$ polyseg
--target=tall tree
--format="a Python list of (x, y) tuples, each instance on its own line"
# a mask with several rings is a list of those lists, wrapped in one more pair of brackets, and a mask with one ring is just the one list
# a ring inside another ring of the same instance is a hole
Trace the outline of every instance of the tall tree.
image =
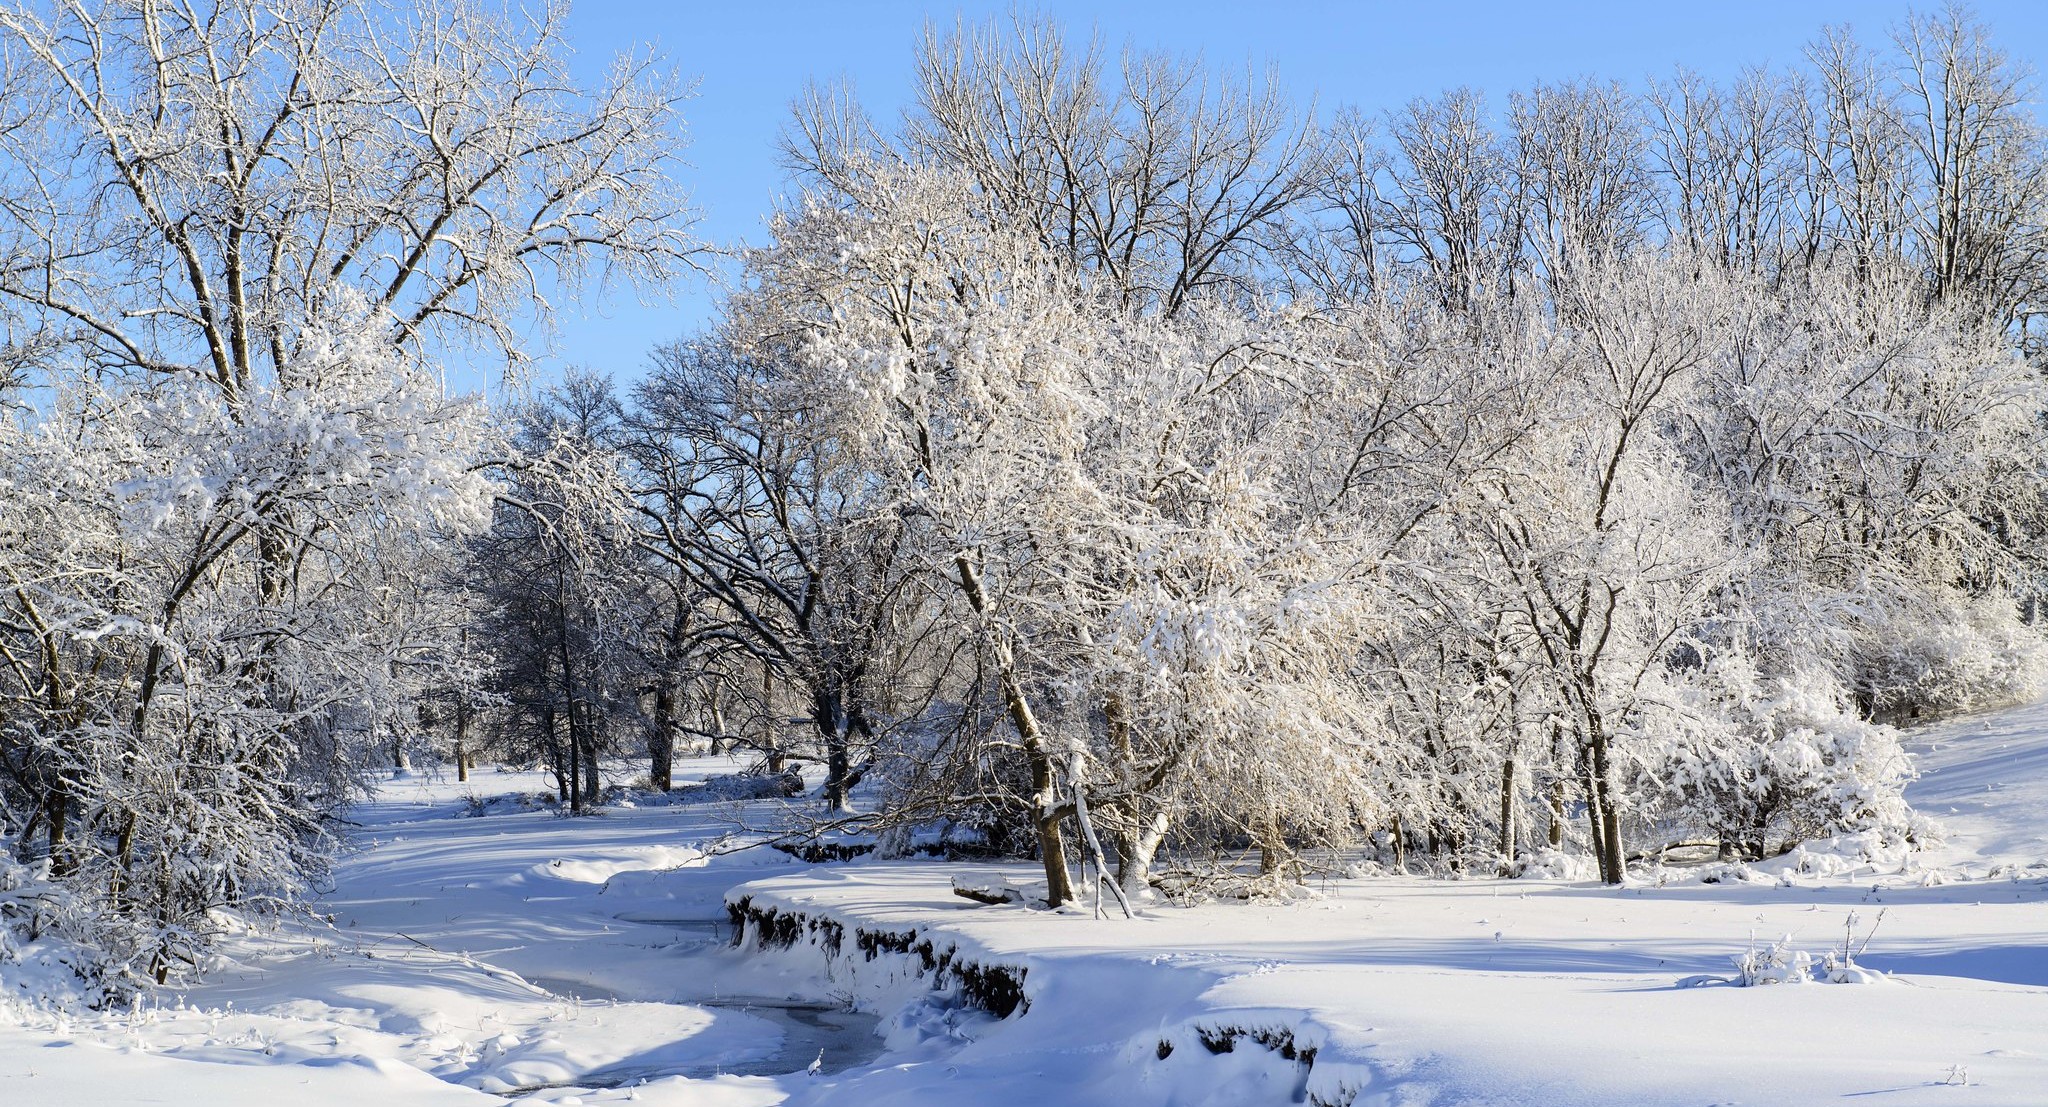
[(364, 737), (386, 742), (399, 705), (431, 682), (416, 660), (417, 610), (378, 586), (422, 544), (455, 541), (482, 521), (487, 437), (469, 404), (447, 399), (432, 358), (453, 349), (521, 362), (523, 321), (545, 317), (557, 286), (674, 276), (692, 251), (671, 171), (680, 145), (677, 83), (651, 58), (623, 58), (600, 89), (585, 92), (568, 72), (560, 4), (522, 17), (458, 2), (396, 8), (368, 0), (230, 0), (219, 2), (0, 3), (0, 52), (10, 93), (0, 131), (0, 315), (25, 375), (56, 398), (48, 416), (11, 415), (8, 467), (70, 465), (66, 478), (35, 477), (6, 533), (55, 510), (77, 529), (52, 547), (9, 542), (5, 610), (6, 702), (43, 705), (9, 722), (10, 808), (34, 812), (101, 942), (123, 959), (114, 975), (179, 972), (210, 933), (210, 908), (291, 904), (320, 855), (320, 820), (362, 778)]
[(568, 71), (560, 2), (519, 19), (478, 6), (434, 0), (404, 9), (358, 0), (236, 0), (209, 6), (157, 0), (98, 4), (0, 5), (0, 36), (45, 118), (0, 135), (0, 231), (13, 262), (0, 275), (0, 299), (40, 328), (77, 336), (71, 348), (99, 369), (202, 375), (230, 408), (254, 383), (289, 371), (296, 328), (345, 286), (362, 297), (387, 340), (416, 352), (445, 344), (486, 346), (515, 361), (525, 356), (519, 321), (549, 312), (552, 286), (608, 277), (656, 281), (674, 277), (693, 249), (672, 171), (680, 149), (679, 84), (651, 57), (620, 58), (603, 87), (585, 92)]

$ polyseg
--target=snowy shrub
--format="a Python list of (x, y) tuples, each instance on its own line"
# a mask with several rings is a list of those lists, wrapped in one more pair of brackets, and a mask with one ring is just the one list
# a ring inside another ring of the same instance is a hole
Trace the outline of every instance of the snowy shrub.
[(0, 854), (0, 964), (17, 961), (23, 944), (40, 936), (52, 920), (52, 905), (62, 900), (62, 890), (48, 881), (46, 872), (39, 872)]
[(1817, 971), (1819, 979), (1829, 983), (1844, 984), (1888, 983), (1891, 978), (1886, 974), (1858, 966), (1855, 959), (1866, 951), (1886, 913), (1882, 909), (1859, 941), (1856, 930), (1861, 918), (1853, 911), (1845, 917), (1841, 941), (1826, 952)]
[(1755, 864), (1752, 870), (1782, 880), (1798, 877), (1831, 877), (1901, 871), (1913, 850), (1939, 840), (1928, 818), (1913, 812), (1904, 831), (1894, 828), (1873, 829), (1818, 838), (1803, 842), (1780, 856)]
[(1678, 709), (1658, 713), (1663, 735), (1645, 765), (1645, 788), (1666, 817), (1721, 842), (1724, 854), (1739, 853), (1753, 860), (1770, 853), (1774, 845), (1864, 830), (1903, 832), (1911, 815), (1901, 796), (1912, 770), (1892, 728), (1857, 718), (1825, 679), (1806, 672), (1784, 677), (1760, 677), (1745, 657), (1723, 658), (1669, 690)]
[(105, 927), (86, 903), (63, 884), (50, 879), (47, 864), (23, 865), (0, 853), (0, 980), (7, 985), (0, 998), (25, 1004), (29, 1007), (56, 1010), (120, 1003), (148, 984), (132, 964), (107, 949)]
[(2039, 629), (2021, 624), (2016, 605), (2001, 596), (1974, 600), (1939, 592), (1922, 605), (1870, 625), (1858, 643), (1855, 678), (1859, 692), (1875, 710), (1901, 718), (1940, 715), (2019, 702), (2040, 693), (2048, 683), (2048, 642)]
[(1543, 847), (1525, 853), (1519, 857), (1510, 875), (1520, 878), (1577, 881), (1597, 878), (1597, 868), (1592, 858), (1549, 847)]
[[(1737, 975), (1727, 982), (1746, 987), (1780, 984), (1829, 983), (1840, 984), (1869, 984), (1890, 982), (1888, 974), (1857, 966), (1856, 960), (1867, 948), (1883, 918), (1883, 911), (1859, 939), (1856, 929), (1862, 920), (1852, 911), (1845, 917), (1841, 940), (1825, 952), (1818, 961), (1807, 952), (1794, 948), (1790, 934), (1760, 947), (1753, 933), (1746, 949), (1732, 958)], [(1695, 983), (1712, 983), (1714, 978), (1693, 978)]]
[(1759, 948), (1752, 934), (1748, 949), (1732, 958), (1737, 974), (1734, 982), (1744, 987), (1778, 984), (1800, 984), (1813, 982), (1814, 961), (1809, 953), (1792, 948), (1790, 934)]

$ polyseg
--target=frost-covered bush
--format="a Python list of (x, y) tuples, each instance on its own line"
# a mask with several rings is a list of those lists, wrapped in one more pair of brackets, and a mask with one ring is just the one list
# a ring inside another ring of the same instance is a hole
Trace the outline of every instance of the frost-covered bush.
[(63, 890), (49, 882), (45, 865), (36, 870), (0, 854), (0, 963), (10, 963), (18, 959), (23, 943), (36, 939), (54, 920), (64, 899)]
[(1904, 831), (1911, 815), (1901, 795), (1912, 769), (1893, 728), (1856, 717), (1842, 691), (1811, 672), (1779, 677), (1759, 677), (1746, 657), (1722, 659), (1671, 690), (1679, 708), (1655, 716), (1664, 736), (1645, 763), (1645, 789), (1662, 814), (1693, 830), (1718, 838), (1724, 851), (1761, 859), (1774, 845), (1864, 830)]
[(2022, 624), (2016, 605), (2004, 597), (1966, 598), (1941, 589), (1926, 598), (1924, 604), (1868, 625), (1857, 640), (1854, 677), (1859, 694), (1874, 711), (1900, 719), (1944, 714), (2021, 702), (2048, 687), (2048, 642), (2039, 629)]
[[(1746, 987), (1780, 984), (1830, 983), (1837, 984), (1883, 984), (1893, 979), (1885, 973), (1859, 966), (1855, 961), (1867, 948), (1883, 913), (1858, 940), (1859, 915), (1852, 912), (1845, 917), (1842, 941), (1825, 951), (1818, 960), (1803, 950), (1794, 948), (1789, 934), (1760, 947), (1753, 933), (1745, 950), (1731, 958), (1737, 975), (1727, 982)], [(1711, 978), (1695, 978), (1695, 982), (1711, 982)]]
[(7, 986), (0, 993), (0, 1006), (10, 1002), (33, 1008), (61, 1009), (119, 1002), (148, 984), (138, 965), (107, 948), (105, 929), (87, 904), (68, 887), (50, 878), (47, 862), (25, 865), (0, 854), (0, 979)]
[(1738, 973), (1734, 982), (1744, 987), (1778, 984), (1800, 984), (1813, 982), (1814, 960), (1807, 952), (1792, 948), (1790, 934), (1760, 947), (1753, 937), (1744, 952), (1731, 958)]

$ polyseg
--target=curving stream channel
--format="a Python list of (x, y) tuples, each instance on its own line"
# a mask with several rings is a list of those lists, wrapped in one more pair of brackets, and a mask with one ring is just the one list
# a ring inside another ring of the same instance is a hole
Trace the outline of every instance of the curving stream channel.
[[(612, 1089), (668, 1077), (704, 1078), (721, 1075), (746, 1076), (775, 1076), (804, 1071), (815, 1063), (821, 1072), (836, 1072), (870, 1063), (884, 1053), (884, 1043), (876, 1033), (878, 1017), (839, 1006), (770, 998), (724, 997), (685, 1004), (717, 1011), (730, 1010), (771, 1022), (782, 1033), (780, 1044), (771, 1055), (736, 1062), (714, 1055), (683, 1064), (607, 1066), (586, 1073), (574, 1080), (521, 1087), (498, 1093), (508, 1098), (551, 1089)], [(527, 981), (554, 994), (587, 1003), (612, 1003), (628, 999), (611, 989), (582, 980), (537, 976)]]

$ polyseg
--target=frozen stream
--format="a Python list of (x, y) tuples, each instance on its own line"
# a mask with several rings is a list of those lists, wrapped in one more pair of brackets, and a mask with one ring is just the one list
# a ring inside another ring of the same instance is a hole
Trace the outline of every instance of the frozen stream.
[[(822, 1072), (835, 1072), (867, 1064), (883, 1054), (883, 1041), (876, 1033), (877, 1017), (835, 1005), (763, 998), (734, 997), (688, 1004), (714, 1011), (733, 1011), (772, 1023), (781, 1033), (781, 1043), (772, 1055), (733, 1062), (717, 1056), (700, 1058), (688, 1063), (653, 1066), (625, 1065), (596, 1069), (578, 1079), (540, 1087), (615, 1088), (666, 1077), (702, 1078), (719, 1075), (772, 1076), (804, 1071), (816, 1062)], [(608, 988), (580, 980), (531, 976), (528, 981), (555, 994), (587, 1003), (615, 1003), (627, 999)], [(533, 1087), (517, 1090), (521, 1094), (541, 1089)]]
[[(323, 904), (339, 931), (386, 961), (417, 958), (427, 973), (464, 977), (466, 993), (442, 996), (420, 1018), (418, 1066), (453, 1082), (507, 1096), (552, 1090), (627, 1091), (645, 1083), (726, 1077), (773, 1078), (865, 1068), (886, 1051), (874, 1016), (851, 1011), (795, 981), (761, 973), (730, 947), (723, 896), (733, 885), (799, 864), (772, 849), (731, 849), (731, 813), (711, 805), (648, 803), (610, 807), (589, 818), (564, 818), (521, 800), (546, 784), (537, 774), (484, 772), (469, 782), (398, 780), (353, 812), (358, 827)], [(687, 764), (684, 779), (731, 772), (735, 763), (707, 759)], [(360, 973), (336, 984), (335, 1007), (359, 1003)]]

